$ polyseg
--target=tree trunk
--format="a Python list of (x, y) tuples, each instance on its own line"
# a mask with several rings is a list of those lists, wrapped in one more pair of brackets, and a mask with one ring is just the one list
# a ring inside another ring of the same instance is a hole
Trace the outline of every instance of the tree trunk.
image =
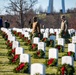
[(24, 22), (23, 13), (22, 12), (20, 13), (21, 17), (21, 28), (24, 28)]

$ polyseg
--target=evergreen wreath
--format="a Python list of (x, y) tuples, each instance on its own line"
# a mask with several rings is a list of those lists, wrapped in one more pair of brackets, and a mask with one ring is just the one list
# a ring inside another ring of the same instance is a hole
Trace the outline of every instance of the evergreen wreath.
[(36, 51), (37, 52), (33, 54), (33, 57), (36, 58), (43, 58), (45, 54), (46, 53), (42, 50), (40, 49)]
[(45, 64), (47, 66), (56, 66), (58, 61), (58, 60), (54, 58), (51, 58), (47, 60), (46, 59)]
[(29, 71), (29, 63), (20, 63), (13, 71), (16, 73), (28, 73)]
[(56, 45), (55, 48), (57, 48), (59, 52), (63, 52), (64, 47), (61, 45)]
[(74, 71), (75, 73), (74, 67), (68, 64), (64, 64), (59, 66), (58, 65), (57, 71), (57, 75), (73, 75)]

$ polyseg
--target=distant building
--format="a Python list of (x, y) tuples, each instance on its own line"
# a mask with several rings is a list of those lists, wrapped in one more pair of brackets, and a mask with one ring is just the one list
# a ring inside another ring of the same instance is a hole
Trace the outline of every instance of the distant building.
[(62, 0), (62, 13), (65, 13), (65, 0)]
[[(47, 14), (53, 13), (53, 0), (49, 0), (48, 9), (47, 10)], [(65, 13), (65, 0), (60, 1), (62, 2), (62, 13)]]
[(47, 12), (48, 14), (53, 13), (53, 0), (49, 0), (49, 3)]

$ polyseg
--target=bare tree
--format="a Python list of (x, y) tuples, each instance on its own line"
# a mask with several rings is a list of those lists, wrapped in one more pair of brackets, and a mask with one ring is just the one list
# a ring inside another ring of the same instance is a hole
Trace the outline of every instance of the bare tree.
[(23, 28), (25, 24), (26, 16), (26, 15), (29, 11), (31, 8), (32, 10), (32, 8), (37, 2), (37, 0), (8, 0), (10, 1), (7, 11), (10, 15), (10, 11), (12, 15), (13, 13), (13, 15), (17, 16), (17, 21), (16, 21), (18, 25), (21, 25), (19, 26)]

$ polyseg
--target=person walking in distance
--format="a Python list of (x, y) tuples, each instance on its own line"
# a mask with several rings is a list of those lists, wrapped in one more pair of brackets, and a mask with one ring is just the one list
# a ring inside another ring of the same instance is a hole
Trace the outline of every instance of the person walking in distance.
[(68, 32), (68, 21), (66, 19), (65, 15), (62, 15), (61, 18), (62, 22), (61, 20), (61, 38), (64, 38), (66, 43), (70, 42), (69, 41), (68, 39), (70, 36)]
[(0, 28), (3, 27), (3, 21), (1, 16), (0, 19)]
[(40, 24), (38, 20), (38, 17), (34, 17), (33, 19), (32, 32), (33, 37), (38, 37), (40, 34)]

